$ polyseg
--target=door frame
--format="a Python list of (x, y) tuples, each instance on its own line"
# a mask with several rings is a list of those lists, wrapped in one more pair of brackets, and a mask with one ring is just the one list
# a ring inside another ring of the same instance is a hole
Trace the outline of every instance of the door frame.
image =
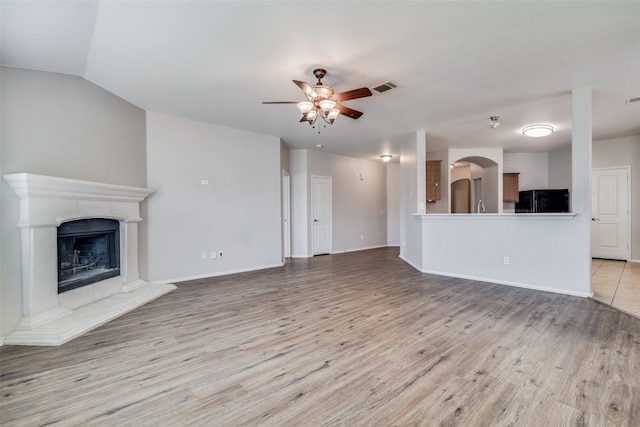
[(315, 204), (316, 197), (315, 183), (315, 179), (319, 179), (328, 180), (328, 239), (329, 253), (332, 253), (333, 242), (332, 239), (332, 178), (327, 176), (311, 175), (311, 208), (309, 220), (311, 227), (311, 255), (316, 256), (315, 243), (315, 233), (314, 226)]
[[(631, 258), (632, 232), (631, 227), (631, 208), (632, 210), (631, 201), (632, 203), (631, 197), (632, 193), (631, 184), (632, 186), (631, 165), (621, 166), (606, 167), (592, 168), (591, 179), (593, 183), (593, 172), (608, 171), (618, 170), (622, 169), (626, 171), (627, 179), (627, 192), (626, 196), (627, 208), (626, 220), (627, 236), (626, 234), (627, 242), (627, 247), (625, 253), (625, 260), (630, 262)], [(593, 218), (593, 207), (594, 206), (593, 193), (594, 189), (592, 184), (591, 193), (591, 213)], [(593, 245), (593, 234), (592, 232), (590, 245)], [(593, 259), (593, 252), (592, 254), (591, 253)]]
[(290, 176), (288, 172), (283, 169), (282, 174), (282, 211), (283, 233), (283, 259), (291, 258), (291, 219), (290, 208), (291, 204), (290, 181)]

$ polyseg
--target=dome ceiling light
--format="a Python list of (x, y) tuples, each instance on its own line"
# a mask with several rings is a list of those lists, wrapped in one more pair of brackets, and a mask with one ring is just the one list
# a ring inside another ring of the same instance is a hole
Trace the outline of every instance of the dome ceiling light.
[(522, 133), (526, 136), (531, 137), (542, 137), (547, 136), (553, 133), (554, 127), (550, 125), (546, 124), (535, 124), (527, 126), (522, 129)]

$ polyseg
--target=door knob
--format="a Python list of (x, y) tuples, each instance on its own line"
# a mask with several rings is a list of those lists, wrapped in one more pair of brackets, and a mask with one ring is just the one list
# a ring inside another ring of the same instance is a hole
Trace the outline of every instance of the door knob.
[(592, 218), (592, 221), (598, 221), (600, 220), (596, 218)]
[(319, 222), (319, 220), (315, 219), (314, 218), (314, 222)]

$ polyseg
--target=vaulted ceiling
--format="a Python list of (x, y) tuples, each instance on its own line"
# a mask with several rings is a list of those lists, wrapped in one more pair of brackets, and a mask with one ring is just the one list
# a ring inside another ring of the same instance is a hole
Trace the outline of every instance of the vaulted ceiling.
[[(277, 136), (291, 147), (315, 149), (321, 143), (326, 152), (376, 160), (381, 153), (397, 154), (392, 142), (395, 137), (422, 129), (426, 131), (428, 151), (449, 147), (504, 147), (506, 152), (541, 152), (571, 143), (571, 90), (584, 87), (593, 87), (593, 139), (603, 139), (640, 134), (640, 102), (628, 103), (624, 100), (640, 96), (640, 1), (546, 2), (499, 1), (493, 2), (311, 1), (1, 1), (1, 64), (8, 66), (78, 75), (146, 110)], [(328, 72), (323, 82), (340, 92), (365, 86), (371, 88), (389, 80), (399, 85), (395, 90), (343, 103), (365, 113), (358, 121), (342, 116), (332, 126), (313, 128), (299, 121), (301, 115), (293, 104), (263, 106), (262, 101), (302, 101), (305, 96), (292, 80), (315, 82), (311, 71), (320, 66)], [(521, 135), (522, 126), (540, 122), (552, 124), (557, 131), (549, 137), (533, 139)], [(499, 116), (501, 125), (496, 130), (489, 127), (490, 116)]]

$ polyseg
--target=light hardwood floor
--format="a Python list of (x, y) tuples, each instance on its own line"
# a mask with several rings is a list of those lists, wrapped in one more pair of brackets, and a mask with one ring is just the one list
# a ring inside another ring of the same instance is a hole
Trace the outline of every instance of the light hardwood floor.
[(60, 347), (1, 347), (0, 422), (3, 426), (25, 425), (238, 426), (412, 426), (640, 426), (640, 320), (593, 300), (419, 273), (398, 258), (396, 247), (290, 261), (286, 267), (181, 283), (176, 290)]
[(592, 259), (592, 290), (594, 294), (593, 298), (598, 301), (605, 303), (634, 316), (640, 318), (640, 263), (634, 263), (622, 261), (596, 259)]

